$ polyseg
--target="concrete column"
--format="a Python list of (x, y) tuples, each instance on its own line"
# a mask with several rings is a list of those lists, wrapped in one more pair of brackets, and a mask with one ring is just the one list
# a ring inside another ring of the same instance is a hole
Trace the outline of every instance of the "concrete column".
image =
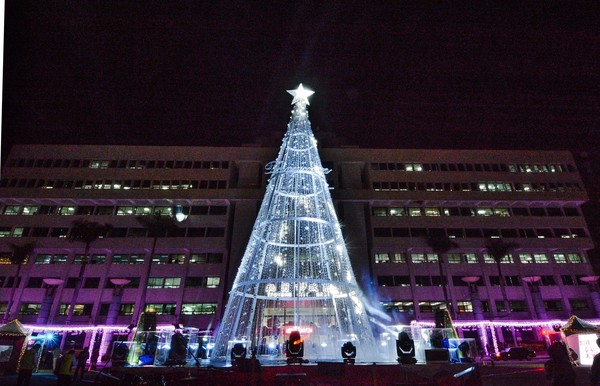
[(469, 292), (473, 310), (474, 318), (476, 320), (484, 320), (483, 310), (483, 306), (479, 296), (478, 289), (476, 283), (480, 280), (480, 276), (466, 276), (461, 278), (463, 282), (468, 283)]
[(537, 317), (538, 320), (547, 320), (548, 317), (541, 294), (539, 286), (534, 284), (530, 286), (531, 292), (532, 300)]
[(126, 279), (113, 278), (109, 280), (115, 285), (112, 301), (110, 305), (106, 322), (107, 325), (115, 325), (118, 319), (121, 302), (125, 284), (126, 285), (129, 284), (130, 280)]
[(47, 278), (43, 279), (44, 283), (47, 287), (41, 305), (40, 312), (36, 321), (36, 324), (41, 325), (45, 325), (49, 323), (50, 319), (50, 315), (56, 292), (58, 286), (65, 282), (61, 279)]
[(598, 286), (598, 282), (599, 276), (594, 275), (592, 276), (587, 276), (580, 278), (580, 280), (587, 283), (590, 292), (590, 296), (595, 311), (596, 317), (600, 317), (600, 295)]
[(597, 288), (593, 289), (591, 289), (590, 295), (596, 315), (596, 317), (600, 317), (600, 293), (599, 293)]
[(547, 314), (541, 294), (539, 286), (537, 283), (541, 280), (541, 276), (526, 276), (528, 277), (523, 277), (523, 281), (526, 282), (531, 292), (531, 297), (534, 309), (535, 315), (532, 316), (539, 320), (547, 320)]

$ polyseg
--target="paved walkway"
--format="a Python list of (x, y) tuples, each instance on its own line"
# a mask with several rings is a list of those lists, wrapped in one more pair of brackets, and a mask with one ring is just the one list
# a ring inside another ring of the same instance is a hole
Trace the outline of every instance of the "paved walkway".
[[(55, 386), (57, 383), (57, 378), (52, 372), (48, 371), (43, 371), (33, 374), (30, 385), (31, 386)], [(16, 385), (17, 375), (12, 375), (10, 376), (0, 376), (0, 386), (11, 386)], [(88, 383), (78, 382), (72, 382), (70, 386), (78, 386), (89, 385)]]

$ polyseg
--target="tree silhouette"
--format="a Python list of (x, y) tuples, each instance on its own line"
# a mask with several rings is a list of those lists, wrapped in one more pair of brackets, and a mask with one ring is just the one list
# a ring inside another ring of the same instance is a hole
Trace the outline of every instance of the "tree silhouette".
[(150, 277), (152, 265), (152, 260), (155, 253), (158, 237), (165, 237), (169, 231), (172, 231), (178, 228), (177, 222), (172, 216), (156, 214), (154, 215), (137, 216), (136, 219), (148, 232), (148, 237), (153, 237), (153, 241), (145, 275), (144, 282), (140, 284), (142, 289), (140, 298), (142, 303), (138, 310), (134, 310), (134, 316), (132, 320), (132, 323), (136, 324), (139, 318), (139, 316), (145, 307), (148, 281)]
[(9, 296), (7, 307), (3, 317), (3, 323), (9, 322), (10, 317), (10, 311), (14, 302), (14, 297), (16, 289), (20, 276), (20, 272), (23, 264), (26, 263), (30, 255), (33, 251), (35, 247), (35, 243), (29, 242), (21, 245), (10, 243), (9, 245), (11, 249), (11, 264), (17, 264), (17, 270), (13, 280), (10, 297)]
[(444, 272), (445, 257), (450, 250), (458, 247), (458, 244), (450, 240), (446, 235), (438, 234), (430, 234), (427, 238), (427, 244), (438, 257), (438, 262), (439, 272), (446, 307), (451, 313), (453, 317), (456, 317), (453, 306), (450, 303), (447, 288), (448, 282), (443, 282), (445, 277)]
[(83, 280), (86, 267), (89, 261), (89, 252), (91, 244), (99, 238), (105, 237), (112, 228), (112, 225), (95, 222), (84, 219), (78, 219), (73, 221), (71, 229), (68, 236), (68, 239), (73, 242), (81, 242), (85, 244), (84, 257), (81, 263), (79, 274), (75, 287), (69, 308), (66, 323), (70, 323), (73, 315), (74, 309)]
[(518, 247), (518, 244), (513, 242), (507, 242), (501, 239), (490, 239), (486, 244), (486, 248), (487, 252), (491, 255), (495, 262), (497, 267), (499, 279), (501, 290), (502, 298), (507, 315), (510, 314), (510, 309), (506, 292), (505, 283), (504, 277), (502, 272), (501, 263), (502, 259), (507, 255), (513, 250)]

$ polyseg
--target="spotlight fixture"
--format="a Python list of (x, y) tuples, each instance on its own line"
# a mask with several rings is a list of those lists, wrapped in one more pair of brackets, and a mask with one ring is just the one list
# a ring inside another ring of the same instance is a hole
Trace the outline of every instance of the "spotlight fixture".
[(349, 364), (354, 364), (357, 351), (356, 346), (354, 346), (352, 342), (349, 341), (343, 344), (341, 348), (341, 353), (343, 360), (344, 358), (344, 363)]
[(308, 361), (303, 360), (304, 348), (304, 343), (299, 331), (295, 330), (290, 332), (289, 339), (285, 343), (285, 352), (287, 359), (287, 363), (289, 364), (298, 363), (296, 364), (308, 363)]
[(397, 361), (401, 364), (414, 364), (417, 362), (415, 358), (415, 351), (414, 340), (410, 338), (407, 332), (400, 332), (396, 341), (396, 350), (398, 357)]
[(231, 357), (232, 364), (237, 365), (239, 365), (245, 358), (246, 360), (247, 350), (243, 343), (235, 343), (231, 350), (230, 359)]

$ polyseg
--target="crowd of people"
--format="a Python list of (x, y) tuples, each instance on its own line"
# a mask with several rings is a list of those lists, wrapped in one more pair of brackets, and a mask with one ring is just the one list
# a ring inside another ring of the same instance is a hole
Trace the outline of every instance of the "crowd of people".
[[(82, 379), (86, 370), (86, 366), (90, 355), (89, 349), (86, 347), (77, 354), (74, 349), (66, 350), (61, 356), (59, 348), (52, 350), (52, 360), (53, 372), (57, 378), (57, 386), (70, 386), (73, 380)], [(40, 359), (42, 345), (37, 343), (25, 350), (20, 359), (17, 380), (17, 386), (29, 386), (33, 371), (37, 368), (37, 365)]]

